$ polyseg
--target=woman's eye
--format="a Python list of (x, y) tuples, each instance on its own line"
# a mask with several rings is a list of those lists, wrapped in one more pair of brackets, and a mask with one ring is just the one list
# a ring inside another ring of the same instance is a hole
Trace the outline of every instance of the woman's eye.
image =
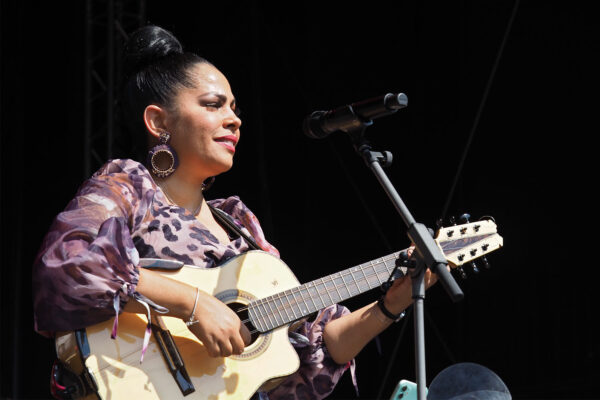
[(215, 108), (219, 108), (221, 107), (221, 103), (208, 103), (207, 102), (206, 107)]

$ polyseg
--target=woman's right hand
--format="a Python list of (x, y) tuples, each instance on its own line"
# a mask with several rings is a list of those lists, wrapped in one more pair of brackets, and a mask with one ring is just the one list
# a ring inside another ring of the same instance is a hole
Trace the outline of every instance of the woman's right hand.
[[(234, 311), (218, 299), (211, 295), (185, 283), (169, 278), (155, 271), (139, 268), (139, 280), (137, 286), (137, 291), (151, 300), (170, 310), (167, 315), (181, 319), (187, 322), (193, 309), (195, 323), (189, 326), (190, 331), (203, 343), (210, 357), (225, 357), (243, 352), (245, 345), (250, 344), (251, 338), (250, 333)], [(129, 301), (125, 307), (125, 311), (137, 313), (145, 313), (145, 309), (136, 301)], [(196, 293), (198, 297), (196, 302)], [(196, 305), (194, 310), (194, 301)]]
[(226, 357), (232, 355), (238, 355), (242, 353), (246, 345), (250, 344), (251, 339), (251, 335), (248, 329), (241, 321), (238, 316), (232, 309), (216, 298), (199, 290), (197, 304), (194, 314), (194, 320), (199, 321), (189, 326), (190, 331), (201, 340), (205, 347), (209, 356), (214, 357)]

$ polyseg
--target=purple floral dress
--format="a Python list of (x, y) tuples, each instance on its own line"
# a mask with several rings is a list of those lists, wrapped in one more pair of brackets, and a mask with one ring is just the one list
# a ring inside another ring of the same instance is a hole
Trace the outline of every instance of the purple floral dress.
[[(56, 218), (44, 240), (33, 267), (34, 316), (35, 328), (40, 334), (51, 337), (53, 332), (78, 329), (114, 318), (115, 314), (115, 303), (122, 308), (136, 290), (139, 274), (138, 266), (140, 258), (158, 258), (169, 259), (208, 268), (217, 266), (236, 255), (249, 250), (248, 244), (241, 238), (233, 239), (229, 245), (221, 244), (188, 210), (170, 204), (145, 167), (141, 164), (131, 160), (113, 160), (106, 164), (81, 186), (75, 197)], [(349, 312), (344, 306), (335, 305), (320, 311), (313, 321), (304, 323), (294, 332), (290, 332), (290, 340), (298, 352), (301, 362), (300, 369), (267, 395), (269, 399), (321, 399), (330, 394), (345, 370), (353, 364), (337, 365), (328, 354), (323, 342), (322, 332), (326, 323)], [(211, 205), (224, 211), (231, 216), (244, 232), (252, 236), (262, 249), (276, 256), (278, 252), (265, 238), (257, 218), (236, 196), (208, 201)]]

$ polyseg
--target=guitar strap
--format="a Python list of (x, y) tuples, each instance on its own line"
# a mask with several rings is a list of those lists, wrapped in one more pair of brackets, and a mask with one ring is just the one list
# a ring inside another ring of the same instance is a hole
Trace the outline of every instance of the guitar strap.
[(249, 236), (236, 224), (231, 216), (222, 210), (215, 207), (209, 204), (209, 207), (213, 214), (213, 216), (227, 228), (231, 231), (238, 236), (242, 237), (247, 243), (251, 249), (256, 250), (261, 250), (260, 246), (256, 242), (253, 238)]

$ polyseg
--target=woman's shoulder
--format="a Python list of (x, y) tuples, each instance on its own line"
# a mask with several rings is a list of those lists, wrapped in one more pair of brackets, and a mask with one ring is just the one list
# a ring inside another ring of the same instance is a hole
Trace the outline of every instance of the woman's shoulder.
[(129, 159), (114, 159), (108, 161), (93, 174), (89, 180), (91, 183), (98, 182), (122, 185), (133, 187), (137, 191), (145, 189), (155, 189), (155, 184), (150, 173), (144, 165), (136, 161)]
[(144, 177), (151, 178), (150, 173), (144, 165), (131, 159), (113, 159), (108, 161), (97, 170), (92, 176), (94, 178), (105, 176), (125, 175), (127, 176)]
[(132, 201), (136, 198), (146, 197), (146, 194), (150, 195), (157, 188), (149, 172), (144, 165), (136, 161), (129, 159), (114, 159), (108, 161), (102, 166), (88, 179), (81, 185), (78, 191), (78, 196), (93, 194), (108, 197), (121, 197), (128, 201)]
[(238, 195), (233, 195), (226, 198), (222, 198), (207, 200), (207, 203), (213, 207), (220, 209), (226, 212), (227, 214), (232, 215), (237, 211), (242, 210), (249, 210), (248, 208), (241, 200)]

